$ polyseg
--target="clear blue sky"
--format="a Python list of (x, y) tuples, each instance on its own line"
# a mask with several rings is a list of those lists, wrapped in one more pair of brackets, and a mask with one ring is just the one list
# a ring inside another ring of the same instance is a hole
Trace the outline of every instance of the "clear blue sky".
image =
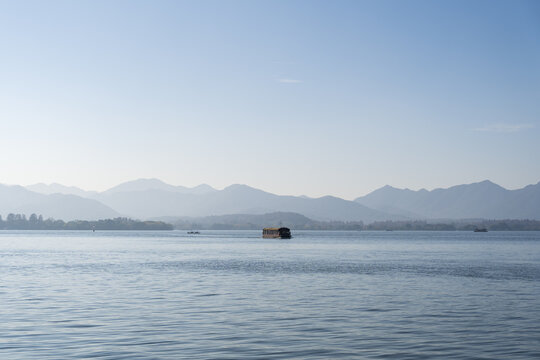
[(96, 1), (0, 1), (0, 183), (21, 184), (56, 182), (100, 191), (123, 181), (144, 177), (157, 177), (169, 183), (188, 186), (204, 183), (220, 188), (237, 182), (281, 194), (334, 195), (352, 199), (386, 184), (414, 189), (442, 187), (488, 179), (511, 189), (540, 181), (540, 1)]

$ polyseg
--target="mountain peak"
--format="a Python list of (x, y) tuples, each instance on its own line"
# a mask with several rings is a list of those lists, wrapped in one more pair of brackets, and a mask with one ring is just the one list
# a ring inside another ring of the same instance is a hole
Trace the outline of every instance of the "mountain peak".
[(499, 186), (498, 185), (487, 179), (485, 180), (484, 180), (480, 182), (479, 183), (479, 184), (488, 185), (495, 185)]
[(203, 184), (190, 188), (183, 186), (177, 186), (169, 184), (157, 178), (141, 178), (135, 180), (124, 182), (104, 192), (104, 194), (110, 194), (122, 192), (147, 191), (152, 190), (172, 192), (177, 193), (192, 194), (199, 195), (216, 191), (218, 191), (207, 184)]
[(386, 185), (371, 192), (370, 194), (375, 193), (384, 193), (389, 192), (402, 191), (402, 189), (397, 188), (387, 184), (388, 185)]
[(104, 192), (109, 194), (111, 193), (133, 191), (158, 190), (171, 190), (175, 188), (173, 185), (166, 184), (166, 183), (156, 178), (141, 178), (139, 179), (133, 180), (125, 182), (111, 188)]
[(224, 188), (223, 190), (233, 191), (240, 190), (255, 190), (255, 189), (247, 185), (243, 184), (233, 184)]
[(54, 193), (63, 194), (68, 194), (75, 195), (83, 197), (90, 197), (96, 193), (93, 191), (87, 191), (74, 186), (66, 186), (59, 183), (54, 182), (49, 184), (43, 183), (38, 183), (24, 187), (29, 190), (37, 193), (46, 194), (56, 194)]
[(526, 187), (518, 190), (508, 190), (489, 180), (484, 180), (479, 182), (458, 185), (447, 188), (439, 188), (429, 191), (412, 191), (407, 189), (390, 191), (391, 187), (384, 187), (356, 200), (360, 203), (378, 210), (412, 215), (418, 218), (461, 219), (465, 218), (516, 219), (539, 219), (540, 210), (538, 198), (540, 193), (535, 186)]
[(207, 184), (202, 184), (198, 185), (192, 188), (193, 189), (197, 189), (206, 190), (215, 191), (216, 189), (211, 186)]
[(161, 180), (156, 178), (140, 178), (138, 179), (129, 181), (122, 183), (125, 184), (151, 184), (158, 185), (156, 184), (163, 185), (170, 185), (168, 184), (167, 184)]
[(193, 194), (200, 194), (198, 195), (212, 193), (217, 191), (216, 189), (207, 184), (201, 184), (199, 185), (198, 185), (189, 189), (187, 187), (185, 192), (189, 192)]
[(483, 181), (475, 183), (469, 184), (468, 186), (480, 187), (485, 188), (497, 189), (506, 190), (506, 189), (499, 185), (489, 180), (483, 180)]

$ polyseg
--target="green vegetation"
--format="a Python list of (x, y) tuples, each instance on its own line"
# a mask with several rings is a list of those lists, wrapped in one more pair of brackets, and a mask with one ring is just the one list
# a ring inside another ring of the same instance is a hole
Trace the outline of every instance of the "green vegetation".
[(536, 220), (465, 220), (461, 221), (451, 222), (446, 223), (440, 222), (414, 221), (389, 221), (375, 222), (364, 226), (364, 230), (400, 230), (423, 231), (472, 231), (476, 228), (485, 228), (490, 231), (540, 231), (540, 221)]
[(464, 220), (441, 220), (425, 221), (417, 220), (395, 221), (382, 221), (365, 224), (360, 221), (316, 221), (297, 213), (287, 212), (276, 212), (265, 214), (257, 215), (239, 214), (191, 218), (187, 217), (178, 219), (170, 218), (166, 220), (174, 224), (175, 229), (188, 230), (194, 229), (205, 230), (256, 230), (271, 226), (277, 227), (286, 226), (293, 230), (363, 230), (442, 231), (472, 231), (476, 228), (485, 228), (491, 231), (540, 231), (540, 221), (536, 220), (481, 220), (476, 219)]
[[(296, 230), (367, 230), (424, 231), (472, 231), (476, 228), (485, 228), (491, 231), (540, 231), (540, 220), (484, 220), (438, 221), (383, 221), (366, 224), (360, 221), (354, 222), (332, 221), (316, 221), (295, 213), (278, 212), (261, 215), (247, 215), (243, 214), (178, 219), (174, 220), (174, 228), (181, 230), (258, 230), (270, 226), (284, 226)], [(29, 218), (22, 214), (9, 214), (4, 221), (0, 215), (0, 230), (173, 230), (173, 225), (162, 221), (139, 221), (122, 217), (92, 221), (77, 220), (66, 222), (50, 218), (44, 220), (41, 215), (32, 214)]]
[(60, 220), (56, 220), (51, 218), (44, 220), (42, 216), (33, 214), (28, 218), (23, 214), (9, 214), (4, 221), (0, 215), (0, 229), (11, 230), (172, 230), (173, 226), (167, 223), (159, 221), (138, 221), (127, 218), (118, 217), (118, 218), (93, 221), (78, 220), (66, 222)]
[(362, 230), (364, 226), (363, 222), (359, 221), (354, 222), (336, 221), (316, 221), (308, 218), (300, 214), (289, 212), (276, 212), (272, 213), (258, 215), (244, 214), (239, 214), (190, 218), (181, 218), (173, 221), (174, 227), (181, 230), (199, 229), (200, 230), (260, 230), (267, 226), (279, 227), (284, 226), (296, 230)]

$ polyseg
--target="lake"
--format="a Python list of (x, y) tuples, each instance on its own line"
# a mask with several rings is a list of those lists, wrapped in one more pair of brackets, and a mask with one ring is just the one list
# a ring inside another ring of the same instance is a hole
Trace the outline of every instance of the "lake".
[(48, 232), (0, 231), (0, 359), (343, 359), (354, 358), (377, 359), (525, 359), (540, 358), (540, 232), (336, 232), (296, 231), (292, 240), (261, 239), (259, 231), (201, 231), (201, 235), (189, 235), (184, 231), (156, 232)]

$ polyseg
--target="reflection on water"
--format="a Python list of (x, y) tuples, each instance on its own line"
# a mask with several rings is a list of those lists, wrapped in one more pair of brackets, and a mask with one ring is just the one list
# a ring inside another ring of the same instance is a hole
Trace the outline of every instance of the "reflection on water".
[(0, 321), (0, 359), (70, 359), (75, 358), (138, 359), (216, 358), (222, 359), (359, 358), (540, 358), (540, 233), (388, 232), (294, 232), (291, 240), (260, 239), (260, 232), (207, 232), (194, 236), (179, 232), (0, 232)]

